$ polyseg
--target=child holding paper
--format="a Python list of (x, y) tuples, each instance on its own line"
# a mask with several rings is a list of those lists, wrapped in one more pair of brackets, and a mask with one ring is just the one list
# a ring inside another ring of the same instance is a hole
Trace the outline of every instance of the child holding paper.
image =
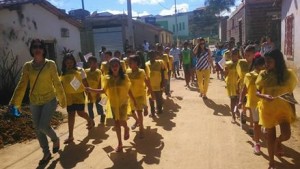
[[(290, 124), (295, 118), (292, 107), (290, 103), (277, 97), (285, 93), (292, 93), (295, 88), (297, 84), (297, 78), (295, 74), (292, 70), (287, 69), (284, 59), (283, 55), (280, 50), (276, 49), (269, 52), (265, 53), (266, 70), (261, 72), (258, 76), (256, 82), (256, 86), (258, 90), (257, 94), (261, 99), (258, 104), (259, 116), (259, 124), (266, 128), (267, 134), (267, 141), (269, 157), (269, 168), (271, 169), (275, 168), (275, 164), (274, 155), (282, 155), (282, 147), (281, 145), (283, 141), (287, 141), (291, 136), (291, 129)], [(276, 136), (276, 126), (279, 125), (281, 133), (277, 138)]]
[(86, 75), (83, 69), (79, 68), (76, 67), (76, 61), (74, 57), (71, 53), (69, 53), (64, 56), (62, 64), (62, 70), (61, 81), (66, 94), (67, 102), (68, 121), (69, 133), (69, 137), (64, 142), (64, 144), (68, 144), (72, 142), (73, 142), (74, 138), (73, 133), (75, 121), (75, 113), (77, 112), (78, 115), (83, 118), (87, 120), (87, 129), (90, 129), (94, 127), (94, 122), (88, 115), (84, 110), (85, 106), (85, 95), (84, 91), (85, 87), (89, 87), (86, 79)]
[(108, 64), (109, 66), (109, 70), (108, 75), (104, 77), (103, 89), (93, 89), (89, 87), (85, 89), (88, 90), (86, 91), (101, 93), (106, 93), (111, 106), (112, 116), (113, 114), (113, 119), (115, 120), (115, 124), (116, 132), (118, 140), (118, 145), (114, 151), (118, 152), (122, 151), (123, 147), (121, 135), (121, 126), (125, 127), (124, 128), (124, 140), (128, 140), (130, 135), (129, 134), (129, 128), (127, 124), (128, 104), (128, 100), (130, 95), (135, 107), (137, 105), (135, 100), (130, 89), (131, 84), (129, 79), (121, 67), (120, 59), (116, 58), (111, 58)]
[[(87, 79), (86, 77), (88, 83), (91, 88), (101, 88), (101, 79), (102, 75), (101, 71), (97, 68), (98, 66), (96, 57), (91, 56), (91, 57), (88, 58), (88, 63), (90, 68), (89, 68), (85, 70), (87, 77)], [(103, 108), (101, 104), (99, 104), (99, 102), (101, 99), (100, 95), (95, 93), (92, 93), (87, 95), (92, 97), (88, 97), (88, 109), (89, 117), (92, 119), (94, 119), (93, 105), (95, 104), (98, 115), (100, 115), (100, 124), (104, 124), (105, 120), (105, 116), (106, 117), (103, 111)]]

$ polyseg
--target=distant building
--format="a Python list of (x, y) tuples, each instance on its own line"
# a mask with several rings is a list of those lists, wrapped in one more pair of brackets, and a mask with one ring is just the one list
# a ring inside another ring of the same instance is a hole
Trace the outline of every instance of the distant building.
[(296, 31), (300, 29), (300, 18), (299, 1), (292, 1), (282, 0), (278, 3), (282, 5), (281, 16), (281, 31), (282, 29), (281, 38), (281, 48), (287, 60), (288, 64), (288, 66), (292, 68), (297, 71), (299, 79), (300, 77), (300, 39), (296, 37), (300, 37), (300, 32)]
[[(100, 13), (92, 15), (86, 18), (86, 26), (85, 30), (81, 32), (82, 46), (83, 53), (93, 52), (97, 56), (99, 56), (99, 52), (102, 46), (104, 46), (109, 50), (113, 51), (118, 50), (122, 52), (124, 51), (125, 42), (129, 39), (127, 19), (127, 15), (119, 14), (121, 15), (108, 15), (107, 13), (104, 15)], [(172, 32), (155, 26), (138, 21), (133, 20), (134, 43), (135, 49), (139, 49), (146, 39), (152, 46), (156, 43), (169, 44), (173, 42)]]
[(61, 10), (57, 8), (47, 1), (45, 0), (14, 0), (12, 1), (0, 1), (0, 50), (7, 50), (7, 52), (12, 51), (14, 55), (19, 56), (19, 66), (23, 66), (24, 62), (32, 59), (29, 52), (29, 46), (32, 39), (37, 38), (45, 40), (47, 48), (47, 58), (55, 60), (60, 67), (62, 60), (61, 54), (64, 47), (73, 50), (76, 57), (81, 50), (80, 35), (80, 30), (82, 27), (81, 23), (73, 19)]
[(228, 17), (223, 17), (225, 18), (222, 18), (219, 24), (219, 40), (220, 42), (224, 42), (227, 41), (227, 21)]
[(231, 37), (235, 38), (236, 42), (241, 42), (243, 43), (249, 40), (252, 41), (260, 41), (263, 36), (268, 36), (272, 37), (277, 47), (281, 46), (280, 45), (281, 31), (280, 20), (280, 16), (281, 6), (273, 6), (275, 0), (244, 0), (236, 9), (231, 15), (227, 21), (227, 41)]

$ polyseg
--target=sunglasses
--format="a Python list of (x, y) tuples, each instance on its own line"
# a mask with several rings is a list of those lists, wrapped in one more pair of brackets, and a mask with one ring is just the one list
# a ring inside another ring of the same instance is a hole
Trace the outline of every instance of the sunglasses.
[(33, 47), (31, 48), (36, 49), (43, 49), (43, 46), (41, 45), (33, 45)]

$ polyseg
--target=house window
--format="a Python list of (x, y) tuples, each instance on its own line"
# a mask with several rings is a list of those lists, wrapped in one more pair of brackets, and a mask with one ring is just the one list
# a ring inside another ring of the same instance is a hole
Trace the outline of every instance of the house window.
[(61, 28), (61, 37), (69, 37), (69, 29), (65, 28)]
[(293, 52), (294, 44), (294, 40), (293, 36), (294, 32), (294, 18), (293, 14), (285, 18), (285, 38), (284, 49), (284, 53), (287, 57), (288, 60), (294, 60)]

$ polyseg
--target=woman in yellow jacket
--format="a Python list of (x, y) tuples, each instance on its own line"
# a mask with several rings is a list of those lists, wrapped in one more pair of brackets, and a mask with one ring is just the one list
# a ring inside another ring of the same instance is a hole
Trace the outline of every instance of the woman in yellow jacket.
[(86, 75), (83, 69), (79, 68), (76, 67), (76, 61), (74, 57), (71, 53), (69, 53), (64, 56), (62, 64), (62, 70), (61, 81), (65, 91), (67, 100), (68, 123), (69, 131), (69, 136), (64, 142), (64, 144), (67, 144), (73, 142), (74, 138), (73, 134), (75, 119), (75, 113), (77, 112), (78, 115), (83, 118), (87, 120), (87, 129), (91, 129), (94, 125), (94, 122), (88, 115), (85, 111), (85, 87), (89, 87), (86, 79)]
[(30, 53), (33, 58), (33, 60), (25, 63), (23, 67), (21, 76), (18, 84), (16, 88), (9, 104), (18, 108), (20, 107), (27, 87), (28, 83), (30, 84), (30, 92), (29, 96), (30, 100), (30, 109), (32, 113), (32, 117), (36, 135), (44, 154), (43, 158), (40, 160), (39, 164), (42, 165), (48, 162), (51, 158), (51, 154), (49, 150), (48, 140), (46, 136), (50, 137), (53, 143), (53, 153), (57, 153), (60, 147), (59, 143), (59, 139), (57, 135), (53, 129), (50, 125), (50, 122), (54, 112), (55, 112), (57, 105), (57, 98), (60, 105), (64, 108), (66, 105), (66, 97), (62, 86), (59, 80), (56, 64), (52, 61), (45, 58), (46, 56), (46, 47), (44, 41), (39, 39), (35, 39), (31, 41), (30, 49)]
[[(292, 70), (287, 69), (284, 59), (283, 55), (280, 50), (276, 49), (269, 52), (265, 53), (265, 64), (266, 70), (261, 72), (258, 76), (256, 81), (257, 95), (262, 99), (258, 102), (259, 118), (259, 124), (266, 128), (267, 134), (267, 142), (269, 157), (269, 168), (271, 169), (275, 168), (275, 164), (274, 155), (282, 155), (282, 147), (281, 145), (283, 141), (287, 141), (291, 136), (291, 130), (290, 123), (295, 119), (295, 115), (293, 107), (291, 103), (278, 97), (279, 96), (287, 93), (291, 94), (295, 88), (297, 84), (297, 78), (295, 74)], [(276, 127), (278, 124), (280, 127), (280, 135), (276, 138)]]
[(118, 145), (114, 151), (118, 152), (122, 151), (123, 147), (121, 135), (121, 126), (123, 126), (125, 131), (124, 132), (124, 140), (128, 140), (129, 138), (129, 127), (127, 126), (127, 122), (128, 106), (128, 101), (129, 97), (127, 96), (130, 96), (135, 106), (137, 105), (135, 100), (130, 89), (131, 84), (129, 79), (121, 67), (120, 59), (116, 58), (112, 58), (109, 62), (109, 70), (108, 75), (106, 75), (103, 81), (103, 88), (101, 89), (93, 89), (89, 87), (85, 89), (90, 92), (105, 93), (107, 96), (111, 106), (111, 110), (115, 124), (116, 132), (118, 140)]

